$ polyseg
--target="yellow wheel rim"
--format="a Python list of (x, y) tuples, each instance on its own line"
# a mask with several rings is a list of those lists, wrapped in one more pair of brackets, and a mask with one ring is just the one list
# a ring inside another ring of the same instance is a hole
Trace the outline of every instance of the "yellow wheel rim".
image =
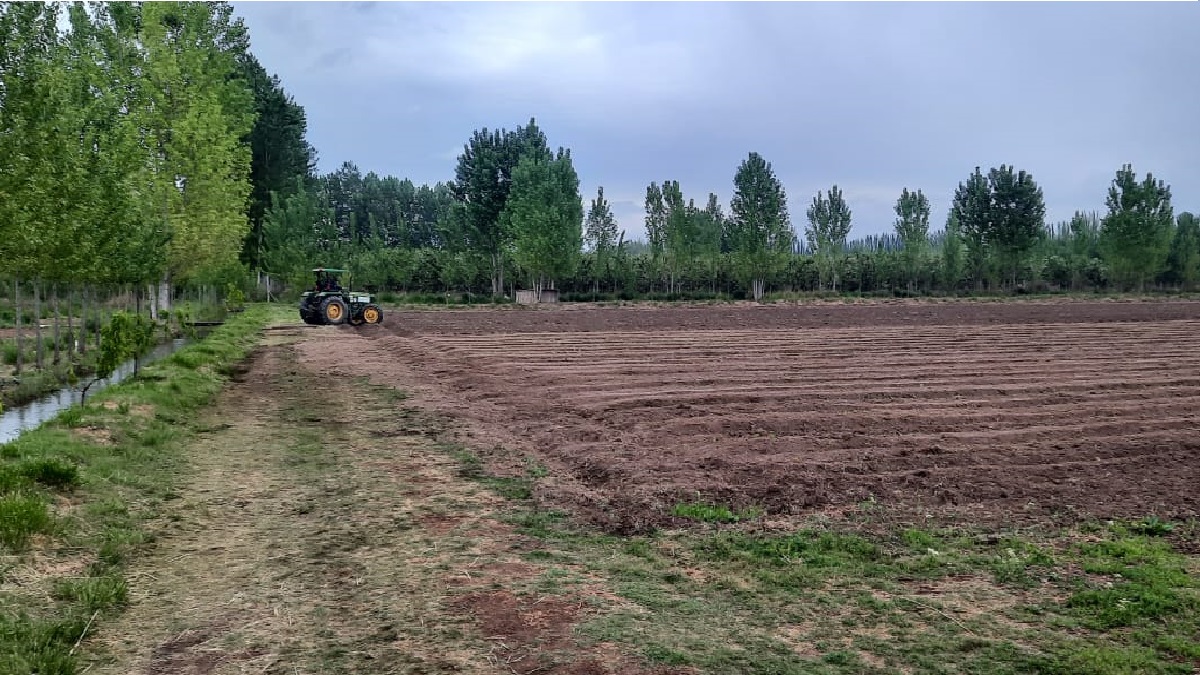
[(379, 313), (375, 308), (369, 308), (364, 311), (363, 316), (364, 320), (368, 323), (377, 323), (379, 319)]
[(341, 310), (340, 306), (335, 304), (330, 304), (327, 309), (327, 317), (332, 320), (338, 320), (341, 316)]

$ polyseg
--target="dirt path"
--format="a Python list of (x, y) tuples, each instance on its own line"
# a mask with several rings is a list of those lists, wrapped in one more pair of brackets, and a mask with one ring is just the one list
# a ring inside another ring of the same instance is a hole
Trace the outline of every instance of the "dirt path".
[(188, 453), (194, 467), (172, 508), (160, 519), (159, 545), (130, 572), (130, 608), (105, 623), (89, 640), (89, 673), (339, 673), (542, 672), (575, 673), (635, 672), (601, 647), (584, 651), (571, 637), (571, 626), (603, 604), (586, 578), (549, 598), (537, 592), (545, 568), (521, 560), (521, 538), (497, 516), (505, 501), (476, 482), (459, 477), (459, 465), (430, 438), (434, 425), (405, 406), (400, 395), (333, 372), (315, 372), (296, 356), (295, 341), (329, 342), (323, 348), (341, 350), (354, 335), (337, 335), (333, 329), (276, 328), (204, 422), (210, 428)]

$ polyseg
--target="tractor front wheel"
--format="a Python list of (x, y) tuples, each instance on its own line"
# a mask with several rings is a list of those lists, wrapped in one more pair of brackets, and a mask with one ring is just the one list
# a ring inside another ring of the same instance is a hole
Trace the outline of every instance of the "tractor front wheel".
[(333, 325), (339, 325), (345, 322), (348, 313), (346, 305), (341, 298), (335, 297), (329, 297), (322, 302), (321, 307), (321, 316), (326, 324)]
[(377, 324), (382, 323), (383, 317), (382, 311), (380, 307), (372, 303), (367, 305), (364, 308), (361, 315), (365, 324)]

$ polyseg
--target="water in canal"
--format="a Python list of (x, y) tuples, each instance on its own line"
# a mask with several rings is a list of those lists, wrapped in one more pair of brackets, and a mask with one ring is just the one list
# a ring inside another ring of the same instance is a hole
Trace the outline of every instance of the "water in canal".
[[(23, 405), (4, 410), (0, 417), (0, 444), (8, 443), (16, 438), (25, 430), (36, 428), (70, 406), (80, 404), (83, 400), (86, 381), (79, 384), (61, 389), (42, 398)], [(171, 341), (157, 345), (151, 352), (138, 358), (136, 363), (140, 367), (171, 354), (189, 343), (188, 338), (178, 338)], [(135, 361), (131, 359), (117, 368), (111, 376), (96, 382), (87, 388), (87, 395), (92, 396), (106, 387), (124, 380), (134, 372)]]

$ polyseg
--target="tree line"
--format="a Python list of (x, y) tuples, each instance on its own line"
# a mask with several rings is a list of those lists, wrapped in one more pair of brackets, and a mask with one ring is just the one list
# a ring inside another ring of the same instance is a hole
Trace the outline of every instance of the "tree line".
[[(24, 362), (68, 378), (94, 367), (94, 351), (114, 313), (149, 314), (162, 320), (157, 310), (171, 310), (174, 299), (211, 307), (229, 286), (243, 285), (262, 252), (262, 221), (273, 194), (287, 194), (315, 173), (316, 152), (307, 142), (305, 113), (250, 52), (248, 31), (226, 2), (120, 3), (50, 3), (0, 2), (0, 280), (0, 325), (16, 327), (14, 339), (3, 344), (3, 361), (20, 377)], [(180, 307), (173, 318), (182, 320), (188, 309)]]
[(44, 288), (158, 288), (152, 306), (169, 306), (172, 292), (189, 285), (242, 283), (256, 272), (272, 273), (304, 287), (311, 266), (350, 266), (358, 283), (381, 289), (510, 295), (515, 288), (554, 288), (571, 295), (608, 296), (732, 294), (760, 298), (771, 291), (922, 293), (1034, 289), (1135, 289), (1195, 286), (1200, 256), (1196, 220), (1191, 213), (1174, 214), (1168, 185), (1122, 166), (1109, 187), (1105, 213), (1078, 213), (1066, 223), (1046, 223), (1043, 192), (1029, 172), (1008, 166), (977, 168), (957, 186), (945, 225), (932, 232), (926, 194), (906, 187), (896, 196), (894, 233), (851, 239), (852, 207), (836, 184), (812, 197), (800, 224), (793, 224), (785, 188), (764, 156), (751, 152), (734, 171), (727, 211), (714, 193), (694, 200), (676, 180), (652, 181), (645, 191), (645, 239), (629, 240), (620, 232), (602, 187), (590, 201), (583, 198), (569, 148), (553, 149), (534, 119), (513, 129), (479, 129), (470, 134), (448, 179), (429, 186), (361, 170), (352, 162), (319, 176), (304, 111), (252, 55), (248, 31), (225, 2), (62, 4), (0, 3), (0, 254), (18, 295)]
[(313, 181), (313, 187), (274, 204), (266, 215), (270, 265), (302, 283), (304, 266), (315, 260), (348, 265), (364, 286), (413, 292), (450, 291), (500, 296), (518, 288), (556, 287), (572, 297), (702, 296), (723, 293), (760, 299), (770, 290), (902, 294), (1068, 290), (1144, 290), (1148, 288), (1193, 288), (1200, 276), (1200, 229), (1193, 213), (1174, 214), (1169, 186), (1149, 173), (1140, 178), (1129, 165), (1118, 170), (1109, 186), (1105, 213), (1079, 211), (1067, 222), (1047, 223), (1043, 191), (1029, 172), (1005, 165), (984, 171), (977, 166), (956, 188), (944, 227), (931, 230), (929, 198), (921, 189), (902, 188), (895, 201), (893, 232), (850, 240), (854, 213), (838, 185), (816, 193), (807, 209), (801, 233), (792, 224), (786, 192), (769, 162), (753, 151), (736, 169), (727, 213), (714, 193), (701, 202), (685, 196), (678, 180), (652, 181), (645, 191), (645, 240), (625, 240), (601, 186), (585, 210), (568, 150), (552, 152), (534, 119), (514, 130), (477, 130), (464, 146), (452, 180), (429, 187), (371, 173), (363, 177), (352, 163)]

